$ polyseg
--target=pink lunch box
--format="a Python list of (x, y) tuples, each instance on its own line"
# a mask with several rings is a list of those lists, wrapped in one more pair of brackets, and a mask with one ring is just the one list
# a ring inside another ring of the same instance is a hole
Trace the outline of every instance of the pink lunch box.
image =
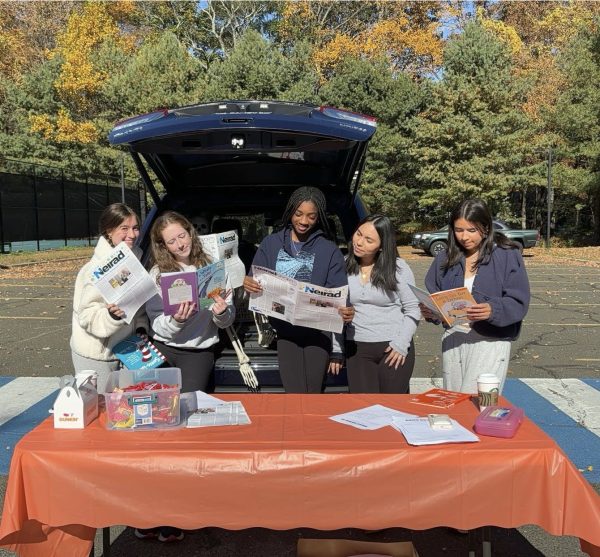
[(489, 436), (508, 438), (512, 438), (515, 434), (522, 421), (524, 414), (523, 409), (516, 407), (491, 406), (483, 410), (476, 419), (474, 428), (476, 433)]

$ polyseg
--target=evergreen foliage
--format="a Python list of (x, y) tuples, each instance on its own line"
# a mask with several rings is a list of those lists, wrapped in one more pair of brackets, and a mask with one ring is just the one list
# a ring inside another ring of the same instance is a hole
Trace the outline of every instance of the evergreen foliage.
[(498, 215), (505, 216), (509, 195), (520, 188), (520, 171), (526, 164), (527, 144), (531, 139), (532, 131), (527, 118), (521, 109), (523, 89), (513, 74), (510, 53), (507, 47), (476, 22), (470, 22), (463, 33), (452, 39), (446, 47), (443, 78), (434, 86), (431, 102), (421, 114), (413, 120), (412, 127), (414, 142), (409, 153), (415, 158), (417, 166), (416, 178), (422, 189), (420, 206), (435, 208), (444, 212), (452, 209), (459, 198), (482, 197)]
[[(158, 109), (225, 99), (273, 99), (331, 105), (377, 117), (378, 123), (362, 178), (361, 191), (371, 210), (387, 213), (401, 232), (441, 224), (457, 201), (469, 196), (484, 197), (497, 215), (515, 224), (542, 228), (546, 220), (548, 151), (553, 150), (554, 230), (600, 242), (600, 23), (597, 19), (600, 5), (587, 2), (498, 2), (478, 4), (477, 14), (457, 11), (457, 3), (308, 0), (278, 2), (210, 0), (201, 3), (188, 0), (151, 2), (0, 2), (0, 151), (4, 157), (58, 166), (68, 172), (119, 175), (123, 151), (108, 145), (107, 134), (117, 120)], [(133, 164), (126, 158), (125, 177), (138, 179)], [(454, 24), (458, 32), (441, 39)]]

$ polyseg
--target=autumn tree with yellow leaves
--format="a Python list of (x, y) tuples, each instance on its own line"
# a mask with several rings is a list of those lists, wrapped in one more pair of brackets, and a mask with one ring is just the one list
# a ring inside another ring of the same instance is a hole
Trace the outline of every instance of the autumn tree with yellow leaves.
[(127, 16), (134, 8), (132, 2), (86, 2), (80, 10), (74, 10), (69, 17), (66, 28), (63, 32), (59, 33), (56, 48), (50, 52), (50, 58), (59, 57), (61, 61), (61, 71), (54, 85), (57, 93), (63, 104), (57, 114), (33, 114), (30, 119), (32, 131), (41, 133), (46, 139), (61, 142), (93, 143), (99, 139), (99, 130), (92, 120), (97, 95), (108, 78), (107, 72), (100, 69), (94, 64), (94, 56), (107, 40), (124, 50), (133, 49), (131, 38), (122, 36), (118, 23), (119, 19)]
[(296, 41), (301, 37), (312, 41), (315, 46), (313, 61), (323, 80), (329, 79), (346, 56), (375, 60), (383, 57), (387, 60), (392, 73), (405, 73), (417, 78), (434, 74), (440, 64), (443, 45), (440, 35), (440, 16), (443, 10), (442, 2), (421, 2), (351, 1), (347, 2), (302, 0), (285, 2), (278, 30), (283, 40)]

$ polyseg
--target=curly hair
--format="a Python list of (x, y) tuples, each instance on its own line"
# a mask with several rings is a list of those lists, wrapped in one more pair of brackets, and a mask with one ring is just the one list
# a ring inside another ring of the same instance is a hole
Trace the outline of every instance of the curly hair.
[(172, 224), (178, 224), (191, 236), (191, 242), (190, 263), (197, 267), (202, 267), (210, 263), (210, 259), (203, 250), (195, 229), (191, 222), (182, 215), (174, 211), (167, 211), (159, 216), (153, 224), (150, 232), (151, 246), (151, 264), (156, 265), (161, 273), (181, 271), (181, 266), (175, 259), (165, 244), (162, 235), (163, 230), (168, 226)]

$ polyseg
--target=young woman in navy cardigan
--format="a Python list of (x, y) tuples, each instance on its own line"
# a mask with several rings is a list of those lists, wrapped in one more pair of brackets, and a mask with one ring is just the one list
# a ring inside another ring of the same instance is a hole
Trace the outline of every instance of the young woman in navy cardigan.
[[(326, 201), (322, 192), (314, 187), (301, 187), (293, 192), (284, 211), (281, 230), (271, 234), (262, 241), (254, 258), (253, 265), (265, 267), (297, 280), (329, 288), (347, 286), (344, 256), (333, 241), (326, 215)], [(310, 328), (292, 325), (279, 319), (270, 319), (277, 332), (277, 348), (281, 380), (286, 393), (318, 393), (322, 391), (332, 349), (331, 333)], [(247, 293), (257, 293), (261, 291), (260, 283), (248, 275), (243, 282)], [(346, 323), (352, 319), (354, 311), (351, 307), (339, 309)]]
[[(478, 199), (470, 199), (461, 203), (450, 216), (447, 250), (437, 255), (425, 278), (425, 284), (430, 293), (466, 286), (477, 303), (466, 310), (471, 327), (467, 333), (455, 328), (447, 328), (442, 339), (442, 359), (444, 388), (456, 391), (472, 393), (477, 391), (476, 382), (477, 376), (482, 373), (493, 373), (501, 379), (500, 392), (505, 382), (509, 362), (511, 341), (517, 339), (530, 302), (529, 282), (519, 246), (494, 229), (491, 214), (484, 202)], [(421, 304), (422, 315), (428, 320), (435, 322), (435, 315)]]

